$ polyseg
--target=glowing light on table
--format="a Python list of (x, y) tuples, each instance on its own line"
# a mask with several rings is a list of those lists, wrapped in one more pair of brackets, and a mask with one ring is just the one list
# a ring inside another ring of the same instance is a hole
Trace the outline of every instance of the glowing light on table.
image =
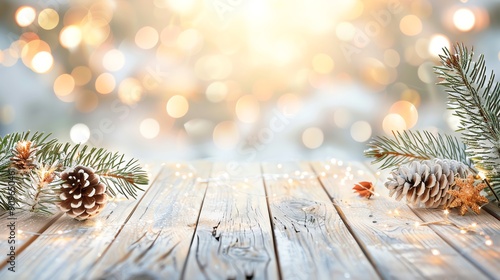
[(476, 20), (474, 13), (469, 9), (465, 8), (461, 8), (456, 11), (453, 15), (453, 22), (456, 28), (459, 30), (464, 32), (469, 31), (475, 26)]
[(420, 19), (420, 18), (415, 15), (406, 15), (401, 19), (400, 24), (400, 29), (402, 33), (408, 36), (414, 36), (420, 34), (422, 30), (422, 23)]
[[(33, 57), (41, 52), (44, 52), (51, 53), (51, 49), (49, 45), (44, 41), (40, 40), (36, 37), (31, 38), (33, 39), (27, 42), (23, 41), (21, 41), (25, 43), (19, 44), (19, 47), (23, 46), (22, 47), (21, 54), (21, 58), (25, 66), (29, 67), (33, 69)], [(15, 41), (18, 42), (20, 41)]]
[(82, 39), (85, 44), (92, 46), (100, 46), (109, 36), (111, 32), (108, 19), (102, 16), (97, 17), (93, 17), (90, 12), (81, 22), (81, 27)]
[(37, 73), (45, 73), (49, 71), (52, 67), (54, 61), (51, 53), (44, 51), (37, 53), (33, 58), (31, 62), (31, 68)]
[(334, 66), (334, 62), (330, 56), (326, 54), (322, 53), (315, 55), (312, 60), (312, 66), (314, 70), (318, 73), (323, 74), (327, 74), (331, 72), (333, 70)]
[(89, 140), (90, 136), (90, 131), (87, 125), (86, 125), (82, 123), (78, 123), (73, 126), (70, 130), (70, 138), (73, 143), (77, 144), (81, 144), (85, 143)]
[(302, 141), (305, 147), (309, 148), (310, 149), (315, 149), (319, 147), (323, 144), (324, 139), (324, 135), (322, 130), (320, 128), (314, 127), (310, 127), (305, 130), (302, 134)]
[(223, 101), (226, 97), (228, 93), (228, 89), (226, 84), (222, 82), (218, 81), (212, 83), (210, 83), (206, 89), (205, 94), (208, 100), (211, 102), (215, 103)]
[(71, 25), (64, 27), (61, 31), (59, 39), (60, 40), (60, 44), (64, 47), (70, 49), (74, 48), (80, 44), (82, 39), (82, 33), (79, 27), (74, 25)]
[(17, 23), (20, 27), (24, 27), (28, 26), (33, 23), (36, 17), (36, 13), (35, 9), (29, 6), (22, 6), (17, 9), (17, 10), (15, 14), (15, 19)]
[(74, 79), (71, 75), (67, 74), (62, 74), (55, 79), (53, 86), (54, 93), (59, 97), (63, 97), (68, 95), (72, 93), (75, 87), (75, 83)]
[(339, 39), (343, 41), (352, 41), (356, 33), (356, 29), (352, 23), (348, 22), (341, 22), (336, 25), (336, 34)]
[(260, 107), (259, 103), (253, 95), (245, 95), (240, 98), (237, 102), (235, 108), (236, 114), (239, 120), (245, 123), (254, 123), (258, 118), (260, 111)]
[(116, 86), (116, 82), (114, 76), (110, 73), (101, 73), (96, 79), (95, 84), (95, 88), (98, 93), (104, 94), (108, 94), (112, 92), (115, 88)]
[(432, 36), (429, 44), (428, 49), (429, 54), (434, 55), (432, 56), (438, 57), (438, 55), (442, 53), (442, 49), (446, 47), (446, 48), (450, 49), (450, 43), (449, 39), (445, 36), (441, 34), (436, 34)]
[(141, 84), (137, 79), (130, 77), (121, 81), (121, 82), (118, 89), (118, 95), (121, 101), (126, 104), (134, 104), (141, 100), (143, 89)]
[(197, 1), (193, 0), (166, 0), (167, 3), (170, 8), (176, 12), (183, 14), (187, 13), (192, 9), (193, 9)]
[(416, 124), (418, 120), (418, 111), (416, 107), (411, 103), (407, 101), (396, 101), (391, 107), (389, 111), (390, 113), (395, 114), (396, 114), (402, 117), (405, 123), (405, 128), (407, 129), (411, 128), (416, 125)]
[(157, 120), (156, 120), (152, 118), (148, 118), (143, 120), (140, 124), (140, 125), (139, 129), (142, 136), (147, 139), (152, 139), (158, 136), (158, 135), (160, 131), (160, 126)]
[(189, 29), (182, 31), (177, 38), (176, 43), (177, 46), (181, 49), (188, 52), (192, 55), (197, 53), (200, 50), (203, 45), (203, 38), (199, 31), (195, 29)]
[(435, 83), (436, 81), (436, 77), (434, 73), (433, 72), (433, 68), (435, 64), (431, 62), (427, 62), (420, 65), (417, 72), (419, 79), (423, 82), (429, 84)]
[(155, 47), (159, 40), (159, 35), (157, 30), (150, 26), (145, 26), (138, 30), (135, 37), (135, 42), (138, 47), (142, 49), (150, 49), (154, 47)]
[(38, 23), (40, 27), (46, 30), (50, 30), (54, 29), (58, 24), (59, 22), (59, 15), (55, 10), (48, 8), (41, 11), (38, 16)]
[(392, 135), (392, 131), (401, 131), (406, 129), (406, 123), (404, 119), (401, 115), (392, 113), (387, 115), (384, 119), (382, 124), (384, 132), (389, 135)]
[(125, 64), (125, 58), (122, 52), (116, 49), (112, 49), (105, 54), (103, 58), (103, 65), (106, 70), (113, 72), (117, 71), (121, 69), (122, 69)]
[(189, 108), (189, 103), (187, 99), (183, 96), (179, 95), (176, 95), (171, 97), (167, 103), (166, 108), (167, 114), (173, 118), (180, 118), (182, 117), (188, 112)]

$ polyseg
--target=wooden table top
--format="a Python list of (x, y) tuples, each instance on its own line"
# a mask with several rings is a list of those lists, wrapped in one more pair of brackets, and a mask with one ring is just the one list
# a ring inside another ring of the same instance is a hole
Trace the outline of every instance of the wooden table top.
[[(135, 200), (111, 200), (104, 211), (95, 219), (82, 222), (57, 214), (50, 216), (20, 212), (16, 217), (15, 248), (15, 272), (9, 271), (9, 222), (7, 212), (0, 216), (2, 229), (0, 238), (1, 262), (0, 279), (358, 279), (500, 279), (500, 234), (499, 209), (495, 206), (484, 207), (479, 215), (472, 213), (460, 217), (455, 209), (447, 215), (440, 209), (416, 209), (388, 197), (387, 192), (383, 185), (387, 174), (378, 175), (369, 165), (356, 162), (348, 163), (333, 160), (322, 162), (254, 163), (237, 164), (201, 162), (161, 165), (151, 177), (151, 185)], [(352, 192), (352, 186), (358, 181), (373, 181), (378, 195), (370, 199), (362, 198)]]

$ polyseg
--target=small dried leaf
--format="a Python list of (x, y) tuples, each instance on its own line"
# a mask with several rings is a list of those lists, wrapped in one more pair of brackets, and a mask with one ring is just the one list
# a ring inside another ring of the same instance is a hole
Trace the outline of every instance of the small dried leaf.
[(373, 195), (374, 191), (374, 187), (372, 183), (367, 181), (361, 181), (354, 185), (353, 190), (354, 192), (358, 193), (359, 196), (364, 197), (368, 199)]

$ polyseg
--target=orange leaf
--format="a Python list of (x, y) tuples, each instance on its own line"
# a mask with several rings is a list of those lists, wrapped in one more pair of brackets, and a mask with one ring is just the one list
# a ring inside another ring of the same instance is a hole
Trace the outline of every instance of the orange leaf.
[(359, 196), (368, 198), (368, 199), (372, 196), (374, 191), (374, 187), (372, 183), (367, 181), (361, 181), (354, 185), (353, 190), (354, 192), (358, 193)]

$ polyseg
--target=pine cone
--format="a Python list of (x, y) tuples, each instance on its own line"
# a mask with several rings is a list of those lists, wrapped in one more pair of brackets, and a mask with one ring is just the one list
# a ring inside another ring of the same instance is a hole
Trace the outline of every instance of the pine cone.
[(12, 151), (13, 157), (10, 158), (12, 166), (16, 168), (20, 173), (27, 173), (33, 169), (37, 166), (36, 156), (35, 154), (38, 148), (32, 146), (32, 141), (20, 140), (22, 141), (18, 141)]
[(450, 160), (434, 159), (435, 160), (414, 161), (409, 164), (402, 165), (396, 170), (391, 173), (392, 177), (384, 184), (389, 190), (389, 196), (395, 195), (395, 199), (399, 201), (404, 197), (410, 205), (431, 208), (435, 208), (448, 205), (454, 199), (448, 191), (455, 189), (455, 177), (466, 178), (469, 173), (468, 168), (465, 164), (454, 160)]
[(57, 204), (61, 210), (70, 216), (78, 220), (84, 220), (96, 216), (105, 206), (107, 202), (106, 185), (100, 181), (100, 177), (89, 167), (79, 165), (73, 168), (69, 168), (60, 174), (60, 177), (64, 182), (61, 187), (59, 196), (61, 201)]

